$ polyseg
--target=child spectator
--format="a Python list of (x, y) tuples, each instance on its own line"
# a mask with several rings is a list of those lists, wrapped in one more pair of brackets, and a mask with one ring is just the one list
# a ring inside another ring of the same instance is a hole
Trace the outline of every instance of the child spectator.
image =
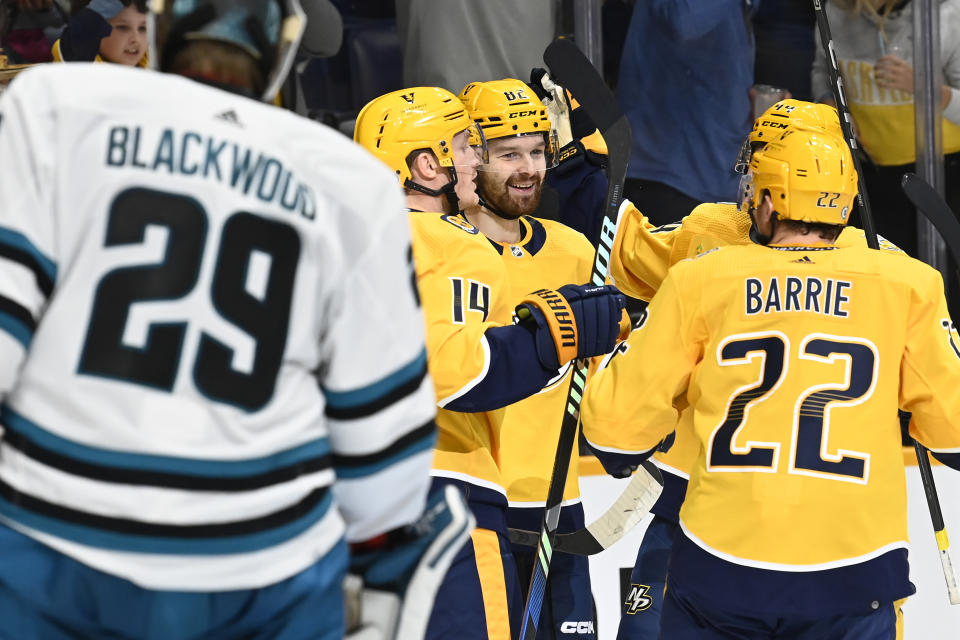
[(72, 2), (70, 21), (59, 38), (54, 44), (52, 50), (54, 61), (84, 61), (109, 62), (131, 66), (147, 67), (147, 36), (146, 23), (147, 11), (146, 0), (82, 0)]

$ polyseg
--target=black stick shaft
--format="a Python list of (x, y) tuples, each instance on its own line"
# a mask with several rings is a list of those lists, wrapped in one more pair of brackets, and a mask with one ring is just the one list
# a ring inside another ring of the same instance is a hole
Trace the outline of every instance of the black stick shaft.
[(820, 35), (828, 70), (832, 90), (840, 118), (841, 128), (851, 150), (855, 169), (858, 176), (858, 188), (857, 205), (868, 246), (874, 249), (879, 249), (878, 238), (867, 194), (862, 179), (863, 173), (858, 152), (858, 143), (854, 134), (852, 118), (846, 99), (841, 75), (835, 53), (828, 20), (825, 12), (825, 8), (822, 0), (813, 0)]
[[(823, 0), (813, 0), (820, 35), (831, 81), (832, 88), (840, 117), (841, 128), (850, 146), (854, 164), (859, 179), (858, 183), (859, 191), (857, 201), (868, 247), (875, 249), (880, 249), (866, 191), (862, 179), (863, 174), (859, 157), (857, 152), (858, 146), (852, 127), (852, 119), (846, 99)], [(946, 539), (945, 526), (929, 459), (926, 449), (920, 442), (913, 440), (925, 495), (939, 547), (941, 539)]]
[[(545, 62), (561, 85), (570, 90), (598, 126), (608, 147), (608, 189), (601, 237), (597, 245), (591, 277), (591, 281), (598, 285), (604, 284), (608, 272), (627, 162), (632, 141), (629, 124), (612, 94), (594, 68), (573, 43), (567, 40), (558, 40), (549, 45), (544, 55)], [(546, 587), (569, 465), (578, 430), (580, 407), (586, 379), (586, 366), (574, 361), (556, 453), (531, 580), (522, 617), (521, 640), (535, 640)]]

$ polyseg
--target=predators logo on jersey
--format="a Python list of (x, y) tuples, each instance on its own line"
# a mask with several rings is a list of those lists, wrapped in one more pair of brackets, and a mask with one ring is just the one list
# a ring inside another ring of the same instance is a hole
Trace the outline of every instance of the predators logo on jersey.
[(479, 233), (479, 229), (470, 223), (464, 218), (458, 215), (445, 214), (441, 216), (441, 219), (462, 230), (473, 235), (477, 235)]
[(632, 615), (650, 608), (654, 601), (652, 597), (647, 595), (650, 590), (649, 586), (635, 583), (630, 585), (630, 590), (624, 603), (625, 607), (623, 611), (627, 614)]

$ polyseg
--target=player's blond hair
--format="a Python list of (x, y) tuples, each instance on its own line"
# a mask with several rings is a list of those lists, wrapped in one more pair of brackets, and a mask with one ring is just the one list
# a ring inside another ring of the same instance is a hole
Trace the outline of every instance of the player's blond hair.
[(264, 78), (257, 63), (249, 54), (238, 47), (228, 43), (209, 40), (197, 40), (188, 42), (175, 54), (169, 71), (190, 77), (211, 79), (225, 85), (247, 88), (258, 94), (264, 89)]

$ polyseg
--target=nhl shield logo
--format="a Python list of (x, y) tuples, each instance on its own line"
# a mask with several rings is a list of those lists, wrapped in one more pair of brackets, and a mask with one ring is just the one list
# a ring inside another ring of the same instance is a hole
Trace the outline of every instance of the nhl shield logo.
[(520, 247), (516, 246), (511, 246), (510, 248), (511, 252), (515, 257), (520, 258), (524, 256), (523, 251)]

